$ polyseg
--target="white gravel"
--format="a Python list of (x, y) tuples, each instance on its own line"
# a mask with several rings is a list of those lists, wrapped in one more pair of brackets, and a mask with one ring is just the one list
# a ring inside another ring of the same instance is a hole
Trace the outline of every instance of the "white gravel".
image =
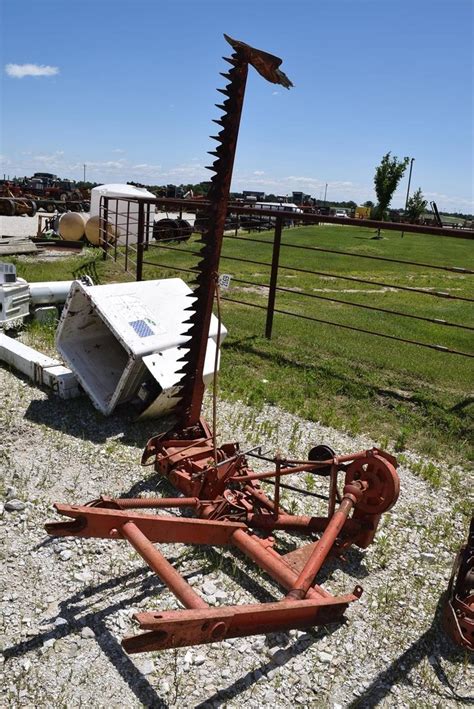
[[(375, 543), (367, 551), (350, 550), (346, 562), (333, 561), (325, 566), (320, 580), (332, 592), (351, 591), (358, 582), (365, 588), (364, 596), (349, 608), (346, 623), (308, 632), (248, 637), (204, 646), (127, 656), (119, 645), (122, 636), (138, 631), (130, 616), (137, 610), (178, 608), (176, 601), (125, 542), (47, 538), (42, 524), (55, 518), (52, 501), (83, 503), (103, 493), (114, 495), (127, 492), (134, 495), (157, 490), (166, 495), (171, 490), (138, 462), (147, 438), (161, 429), (159, 422), (131, 423), (124, 412), (104, 420), (86, 398), (63, 402), (0, 367), (0, 464), (3, 480), (0, 526), (4, 539), (1, 602), (3, 664), (2, 668), (3, 706), (14, 707), (212, 707), (373, 707), (455, 707), (472, 705), (474, 684), (468, 659), (445, 638), (439, 624), (439, 600), (447, 585), (455, 550), (466, 536), (467, 524), (455, 504), (472, 491), (472, 478), (464, 477), (454, 490), (450, 482), (452, 471), (443, 469), (441, 488), (436, 491), (407, 467), (401, 467), (401, 496), (393, 511), (385, 515)], [(261, 441), (264, 447), (304, 456), (315, 443), (327, 442), (342, 454), (373, 445), (367, 437), (352, 437), (298, 418), (271, 406), (259, 412), (237, 403), (219, 403), (219, 420), (221, 440), (240, 440), (244, 447)], [(163, 545), (163, 552), (213, 606), (281, 598), (281, 589), (231, 551), (216, 554), (180, 545)], [(298, 511), (317, 511), (311, 498), (291, 497), (286, 493), (284, 502)], [(405, 454), (412, 467), (420, 466), (416, 455)]]
[(26, 215), (22, 216), (14, 217), (0, 216), (0, 237), (7, 236), (21, 236), (25, 237), (36, 236), (38, 227), (38, 214), (33, 217), (30, 217)]

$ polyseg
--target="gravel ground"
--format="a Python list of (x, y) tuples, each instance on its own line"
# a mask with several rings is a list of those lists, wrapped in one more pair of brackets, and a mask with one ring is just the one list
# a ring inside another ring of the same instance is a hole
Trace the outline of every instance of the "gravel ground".
[(0, 236), (22, 236), (27, 237), (36, 235), (38, 227), (38, 215), (31, 217), (25, 216), (12, 217), (0, 216)]
[[(147, 437), (160, 430), (160, 422), (132, 423), (123, 412), (104, 420), (86, 398), (62, 402), (5, 369), (0, 368), (2, 403), (0, 410), (0, 464), (3, 474), (0, 526), (4, 538), (1, 594), (3, 707), (179, 707), (299, 706), (304, 707), (466, 707), (474, 702), (473, 677), (467, 656), (445, 638), (439, 626), (440, 598), (447, 585), (455, 550), (466, 536), (467, 522), (456, 509), (456, 498), (472, 492), (472, 483), (463, 472), (455, 495), (449, 481), (454, 471), (444, 470), (437, 491), (413, 472), (420, 464), (416, 456), (406, 452), (401, 469), (401, 499), (384, 517), (375, 543), (366, 551), (350, 550), (346, 562), (333, 561), (325, 566), (319, 580), (332, 592), (350, 592), (358, 582), (365, 588), (361, 600), (350, 605), (345, 623), (312, 631), (243, 638), (210, 645), (129, 656), (120, 648), (121, 637), (138, 631), (131, 617), (136, 610), (169, 609), (179, 605), (126, 542), (48, 538), (43, 529), (44, 522), (55, 518), (52, 501), (83, 503), (103, 493), (135, 495), (157, 490), (166, 495), (171, 490), (138, 462)], [(261, 442), (266, 447), (304, 456), (315, 443), (327, 442), (341, 454), (373, 445), (368, 438), (350, 436), (298, 418), (273, 407), (257, 411), (237, 403), (219, 403), (220, 440), (240, 440), (243, 446)], [(212, 606), (276, 599), (282, 595), (274, 583), (236, 554), (165, 544), (162, 550)], [(310, 498), (290, 498), (286, 493), (284, 503), (295, 511), (316, 510)]]

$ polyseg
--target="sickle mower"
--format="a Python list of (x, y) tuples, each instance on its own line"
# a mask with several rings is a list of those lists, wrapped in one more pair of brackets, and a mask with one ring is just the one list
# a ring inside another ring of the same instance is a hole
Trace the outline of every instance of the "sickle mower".
[[(279, 68), (281, 59), (226, 36), (235, 52), (226, 60), (232, 67), (224, 76), (230, 83), (221, 91), (226, 97), (222, 117), (215, 122), (222, 128), (216, 137), (212, 180), (204, 230), (200, 237), (203, 244), (195, 288), (190, 300), (186, 350), (176, 369), (180, 377), (177, 398), (177, 422), (172, 431), (149, 440), (142, 458), (143, 465), (152, 465), (181, 493), (177, 498), (115, 499), (104, 497), (83, 506), (56, 504), (57, 511), (72, 520), (45, 525), (50, 535), (105, 538), (128, 541), (186, 608), (182, 610), (144, 612), (135, 616), (143, 633), (123, 639), (123, 648), (132, 653), (222, 641), (227, 638), (316, 626), (340, 620), (349, 603), (359, 598), (363, 590), (358, 586), (348, 595), (334, 596), (316, 583), (317, 575), (329, 555), (340, 555), (353, 544), (365, 549), (372, 541), (382, 513), (391, 508), (398, 498), (399, 484), (395, 459), (377, 448), (339, 457), (327, 446), (315, 446), (304, 461), (264, 455), (259, 448), (241, 452), (236, 442), (216, 447), (215, 434), (201, 417), (203, 386), (202, 373), (214, 297), (218, 292), (218, 268), (235, 152), (249, 63), (268, 81), (290, 88), (291, 82)], [(160, 542), (235, 547), (278, 583), (287, 592), (278, 602), (210, 608), (159, 551)], [(322, 495), (285, 483), (284, 478), (305, 474), (328, 480), (327, 515), (323, 517), (289, 514), (280, 503), (281, 490), (288, 489), (318, 498)], [(273, 533), (280, 530), (308, 539), (300, 548), (285, 554), (278, 553)], [(194, 512), (194, 518), (160, 514), (159, 509), (183, 508)], [(268, 469), (257, 473), (249, 467), (249, 458), (267, 464)], [(271, 499), (261, 487), (261, 480), (274, 484), (274, 494)]]

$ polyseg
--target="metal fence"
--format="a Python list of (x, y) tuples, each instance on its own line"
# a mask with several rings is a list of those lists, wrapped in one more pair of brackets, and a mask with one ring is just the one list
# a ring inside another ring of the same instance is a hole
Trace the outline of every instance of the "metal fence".
[[(264, 282), (232, 276), (232, 283), (252, 288), (264, 289), (268, 293), (265, 304), (240, 299), (232, 296), (232, 290), (223, 292), (221, 300), (266, 311), (265, 336), (271, 339), (275, 315), (297, 318), (393, 341), (405, 343), (464, 357), (474, 357), (472, 352), (389, 333), (384, 325), (393, 317), (430, 323), (441, 330), (445, 328), (472, 331), (474, 327), (465, 322), (384, 307), (379, 304), (358, 303), (342, 297), (289, 288), (280, 283), (285, 272), (313, 276), (414, 294), (422, 298), (440, 299), (474, 304), (474, 299), (445, 290), (434, 290), (382, 280), (375, 274), (374, 278), (363, 278), (345, 273), (321, 270), (311, 267), (321, 254), (329, 254), (342, 260), (347, 258), (369, 260), (372, 265), (386, 263), (420, 269), (420, 273), (442, 271), (459, 276), (473, 275), (474, 271), (466, 267), (392, 258), (387, 256), (282, 241), (282, 235), (288, 229), (295, 226), (321, 223), (432, 235), (434, 249), (438, 239), (474, 239), (474, 231), (469, 230), (335, 217), (310, 213), (299, 213), (259, 209), (234, 204), (229, 207), (224, 244), (232, 242), (244, 242), (249, 249), (249, 258), (221, 253), (222, 272), (227, 269), (226, 264), (236, 262), (257, 266), (268, 270), (268, 279)], [(105, 258), (113, 258), (132, 279), (141, 280), (155, 268), (193, 276), (199, 265), (185, 267), (176, 256), (176, 262), (166, 262), (166, 255), (174, 252), (198, 259), (202, 257), (198, 243), (194, 249), (192, 241), (183, 248), (182, 244), (190, 239), (194, 227), (185, 218), (190, 211), (196, 214), (195, 221), (196, 228), (205, 229), (200, 213), (206, 202), (168, 199), (119, 199), (103, 197), (101, 203), (101, 244)], [(358, 309), (380, 314), (376, 330), (276, 307), (278, 294), (291, 295), (294, 302), (315, 301), (333, 303), (348, 309)], [(303, 268), (287, 261), (282, 264), (282, 250), (286, 255), (297, 252), (307, 254), (307, 267)], [(251, 244), (268, 247), (268, 260), (252, 259)], [(157, 214), (155, 210), (174, 210), (173, 218)], [(257, 233), (263, 230), (274, 234), (272, 238)]]

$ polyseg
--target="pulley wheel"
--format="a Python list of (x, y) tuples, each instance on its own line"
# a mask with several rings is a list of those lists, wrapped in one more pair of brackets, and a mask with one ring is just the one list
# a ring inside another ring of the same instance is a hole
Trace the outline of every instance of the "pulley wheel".
[[(309, 451), (308, 456), (308, 460), (313, 461), (322, 461), (334, 458), (336, 454), (332, 448), (323, 444), (321, 444), (314, 447)], [(316, 475), (329, 476), (331, 472), (331, 465), (330, 465), (315, 469), (311, 472)]]
[(364, 492), (361, 500), (356, 504), (356, 509), (368, 514), (378, 515), (390, 509), (398, 499), (400, 486), (399, 477), (393, 465), (381, 456), (373, 455), (356, 460), (347, 467), (345, 479), (345, 485), (350, 484), (355, 481), (360, 481), (368, 483), (368, 487)]

